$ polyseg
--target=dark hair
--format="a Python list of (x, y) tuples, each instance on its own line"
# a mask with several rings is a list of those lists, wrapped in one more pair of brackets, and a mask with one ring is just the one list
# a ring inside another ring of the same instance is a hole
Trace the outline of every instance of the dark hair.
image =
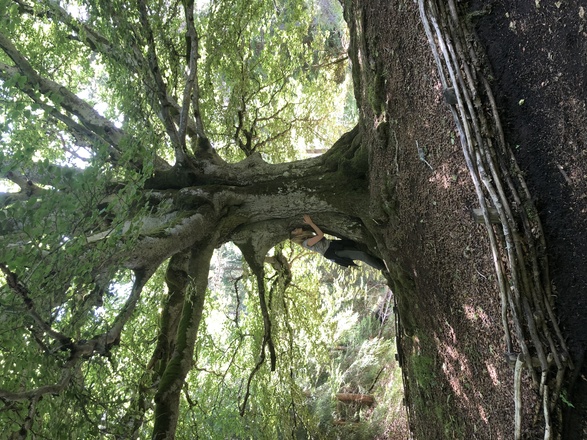
[(303, 245), (301, 244), (306, 240), (311, 238), (315, 236), (315, 233), (311, 231), (303, 230), (300, 233), (296, 234), (294, 233), (295, 229), (290, 232), (290, 240), (295, 243), (299, 245)]

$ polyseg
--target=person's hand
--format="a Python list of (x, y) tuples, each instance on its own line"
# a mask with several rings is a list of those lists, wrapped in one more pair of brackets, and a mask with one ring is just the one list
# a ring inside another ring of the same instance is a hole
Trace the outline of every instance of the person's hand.
[(324, 234), (322, 230), (314, 223), (309, 215), (304, 215), (303, 217), (304, 223), (308, 224), (313, 230), (314, 231), (316, 235), (312, 238), (307, 241), (308, 246), (312, 246), (314, 245), (324, 237)]

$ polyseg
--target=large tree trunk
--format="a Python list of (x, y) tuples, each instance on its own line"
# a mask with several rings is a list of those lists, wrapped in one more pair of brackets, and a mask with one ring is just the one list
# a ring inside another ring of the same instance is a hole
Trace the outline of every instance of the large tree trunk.
[(226, 164), (212, 154), (193, 162), (190, 166), (180, 166), (158, 173), (148, 182), (150, 202), (165, 207), (166, 211), (159, 213), (154, 227), (145, 221), (155, 233), (144, 230), (144, 238), (126, 257), (126, 266), (132, 268), (157, 266), (168, 257), (197, 243), (205, 240), (216, 246), (228, 241), (251, 244), (258, 252), (265, 252), (277, 243), (287, 238), (290, 230), (301, 225), (301, 214), (310, 213), (327, 232), (368, 244), (373, 243), (366, 227), (369, 223), (368, 192), (366, 176), (368, 164), (366, 149), (361, 145), (361, 133), (358, 127), (343, 135), (328, 153), (320, 157), (283, 164), (269, 164), (256, 155), (236, 164)]
[[(230, 240), (239, 245), (256, 272), (262, 273), (263, 259), (270, 248), (287, 238), (291, 229), (301, 225), (302, 213), (311, 213), (327, 232), (369, 244), (372, 239), (364, 222), (368, 222), (368, 203), (366, 179), (367, 156), (360, 143), (360, 128), (356, 128), (341, 137), (330, 152), (320, 157), (287, 164), (269, 164), (254, 156), (239, 164), (226, 164), (213, 157), (201, 160), (192, 167), (175, 168), (154, 176), (149, 185), (156, 196), (171, 201), (175, 218), (181, 218), (181, 212), (187, 212), (190, 218), (198, 217), (199, 221), (186, 221), (178, 223), (166, 234), (145, 238), (128, 258), (135, 266), (158, 264), (163, 256), (176, 252), (170, 261), (166, 278), (170, 297), (162, 313), (159, 340), (149, 367), (155, 370), (155, 378), (159, 381), (155, 401), (155, 421), (153, 439), (174, 439), (179, 411), (180, 396), (186, 377), (192, 365), (193, 350), (203, 310), (210, 261), (214, 247)], [(178, 181), (187, 186), (176, 188)], [(271, 342), (269, 333), (266, 342)]]

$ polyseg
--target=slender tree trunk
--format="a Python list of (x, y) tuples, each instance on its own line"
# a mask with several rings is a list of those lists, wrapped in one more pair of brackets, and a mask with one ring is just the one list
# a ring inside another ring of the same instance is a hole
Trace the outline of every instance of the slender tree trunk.
[(189, 263), (189, 283), (177, 332), (175, 349), (162, 375), (155, 398), (155, 420), (152, 438), (156, 440), (170, 440), (174, 439), (179, 413), (180, 395), (187, 375), (192, 366), (195, 342), (199, 326), (201, 322), (208, 280), (210, 262), (214, 248), (209, 245), (193, 251)]

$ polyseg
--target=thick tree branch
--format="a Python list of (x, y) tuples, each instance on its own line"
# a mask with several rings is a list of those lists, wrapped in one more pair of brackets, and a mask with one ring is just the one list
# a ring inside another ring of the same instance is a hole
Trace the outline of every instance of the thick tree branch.
[(21, 191), (26, 192), (28, 196), (44, 191), (37, 184), (53, 186), (52, 187), (60, 189), (68, 187), (68, 180), (76, 177), (82, 175), (83, 170), (77, 168), (60, 165), (51, 165), (50, 167), (40, 166), (37, 162), (33, 162), (24, 166), (10, 159), (0, 163), (0, 167), (8, 170), (4, 176), (21, 187)]
[[(129, 45), (123, 47), (113, 44), (103, 35), (93, 27), (74, 18), (64, 9), (56, 3), (51, 1), (42, 2), (47, 9), (43, 11), (38, 8), (19, 1), (20, 8), (32, 15), (46, 15), (55, 20), (64, 24), (70, 28), (75, 35), (71, 37), (88, 46), (91, 50), (101, 54), (105, 57), (123, 65), (131, 72), (141, 72), (140, 76), (147, 90), (157, 90), (156, 76), (152, 74), (149, 64), (132, 38), (128, 40)], [(158, 102), (157, 108), (165, 102), (172, 106), (171, 115), (178, 118), (181, 113), (179, 106), (170, 96), (166, 101)], [(168, 169), (168, 165), (162, 158), (156, 158), (156, 167), (160, 169)], [(193, 121), (188, 121), (188, 133), (195, 134), (195, 125)], [(113, 20), (118, 21), (113, 11)], [(159, 114), (166, 114), (163, 110)]]
[[(121, 46), (113, 44), (103, 35), (91, 26), (75, 19), (57, 4), (51, 1), (45, 1), (44, 3), (52, 17), (68, 26), (76, 34), (75, 39), (88, 46), (92, 50), (101, 54), (105, 57), (123, 65), (131, 72), (141, 72), (140, 78), (146, 89), (150, 91), (158, 91), (158, 86), (155, 77), (152, 73), (149, 63), (144, 57), (134, 38), (127, 39), (128, 46)], [(168, 95), (163, 101), (159, 100), (151, 104), (160, 110), (156, 112), (161, 116), (166, 112), (160, 108), (164, 103), (169, 106), (169, 112), (176, 124), (181, 125), (181, 117), (184, 113), (181, 107), (172, 96)], [(196, 100), (192, 105), (196, 119), (186, 118), (186, 133), (191, 136), (203, 136), (203, 125), (200, 130), (201, 120), (199, 116), (199, 105)], [(198, 98), (198, 85), (196, 73), (192, 98)], [(158, 159), (160, 169), (166, 169), (163, 159)], [(26, 11), (32, 14), (36, 13), (31, 6), (27, 6)], [(119, 22), (114, 10), (111, 17), (115, 22)]]
[[(98, 146), (105, 145), (109, 145), (109, 153), (113, 160), (118, 161), (120, 154), (117, 143), (120, 139), (121, 135), (115, 134), (113, 139), (109, 139), (105, 134), (113, 125), (103, 117), (87, 104), (58, 84), (50, 80), (46, 80), (35, 73), (33, 77), (27, 77), (27, 82), (20, 86), (19, 89), (26, 94), (37, 104), (43, 109), (45, 113), (65, 124), (76, 139), (80, 135), (86, 138), (91, 142), (92, 147), (96, 152)], [(60, 104), (65, 110), (71, 110), (75, 108), (82, 108), (84, 114), (89, 115), (91, 121), (94, 116), (106, 122), (106, 126), (102, 129), (96, 127), (100, 120), (96, 119), (90, 124), (85, 123), (83, 117), (78, 116), (82, 122), (82, 124), (75, 121), (69, 116), (63, 113), (55, 107), (47, 103), (37, 92), (38, 90), (45, 95), (62, 96)], [(0, 80), (9, 81), (22, 74), (20, 67), (10, 66), (0, 61)], [(65, 94), (69, 97), (75, 96), (76, 105), (68, 105)], [(115, 132), (119, 133), (118, 128)], [(65, 95), (61, 95), (63, 91)]]
[(190, 285), (183, 306), (181, 320), (178, 326), (175, 349), (162, 375), (155, 398), (156, 405), (155, 409), (153, 433), (152, 438), (156, 440), (165, 439), (170, 440), (174, 438), (176, 426), (179, 414), (179, 398), (187, 375), (193, 364), (193, 355), (196, 337), (202, 318), (204, 304), (208, 282), (208, 274), (210, 266), (210, 260), (213, 254), (214, 247), (209, 244), (202, 244), (192, 250), (189, 266)]
[(276, 367), (276, 354), (272, 336), (272, 325), (269, 310), (264, 281), (265, 281), (265, 272), (263, 267), (261, 271), (256, 271), (256, 277), (257, 277), (259, 301), (263, 318), (264, 329), (264, 333), (262, 345), (262, 350), (263, 352), (266, 345), (270, 354), (270, 367), (271, 371), (275, 371)]
[[(83, 39), (91, 49), (97, 51), (99, 47), (108, 49), (99, 51), (103, 53), (112, 51), (113, 47), (103, 35), (96, 31), (93, 27), (79, 21), (74, 18), (63, 8), (56, 2), (48, 0), (42, 0), (36, 5), (32, 5), (20, 0), (12, 0), (19, 5), (20, 11), (33, 16), (37, 16), (43, 18), (47, 17), (53, 19), (66, 25), (76, 34), (70, 38), (79, 40)], [(124, 57), (132, 63), (132, 57)], [(46, 7), (46, 10), (42, 10), (40, 4)]]
[[(146, 34), (147, 48), (148, 53), (147, 58), (151, 73), (155, 83), (155, 89), (160, 105), (162, 122), (171, 141), (175, 151), (176, 163), (185, 163), (186, 157), (185, 140), (182, 144), (182, 142), (173, 118), (172, 105), (168, 98), (168, 89), (162, 75), (156, 50), (156, 45), (155, 40), (149, 19), (149, 15), (147, 6), (144, 0), (139, 0), (138, 5), (140, 16), (140, 22), (144, 32)], [(181, 123), (182, 112), (180, 112), (180, 125)]]
[(161, 321), (157, 344), (151, 359), (148, 364), (147, 369), (156, 371), (159, 377), (163, 374), (172, 355), (176, 344), (177, 332), (185, 299), (185, 295), (190, 281), (188, 274), (191, 251), (187, 250), (173, 255), (169, 262), (165, 278), (168, 290), (168, 295), (165, 301), (164, 307), (161, 313)]
[[(31, 179), (15, 170), (10, 170), (3, 174), (5, 175), (0, 175), (0, 177), (4, 177), (20, 187), (20, 191), (16, 193), (0, 193), (0, 206), (6, 206), (17, 201), (23, 201), (27, 200), (33, 196), (37, 195), (46, 191), (34, 183)], [(4, 228), (0, 228), (0, 233), (5, 232)]]
[[(61, 85), (38, 74), (28, 61), (5, 35), (0, 34), (0, 46), (4, 51), (14, 62), (20, 73), (27, 78), (28, 90), (22, 90), (34, 99), (34, 95), (33, 90), (36, 89), (46, 96), (50, 95), (60, 97), (60, 106), (78, 117), (84, 126), (101, 137), (110, 145), (117, 149), (124, 135), (124, 133), (111, 122), (102, 116), (86, 102)], [(0, 71), (4, 72), (7, 66), (0, 66)]]
[[(65, 124), (76, 138), (81, 135), (89, 140), (93, 144), (92, 148), (96, 149), (99, 145), (109, 145), (110, 155), (115, 162), (119, 159), (121, 152), (119, 141), (126, 134), (97, 112), (88, 104), (60, 85), (37, 74), (22, 55), (18, 56), (18, 51), (4, 36), (0, 35), (8, 45), (6, 48), (0, 45), (15, 63), (16, 68), (0, 62), (0, 77), (7, 80), (18, 74), (24, 74), (29, 80), (20, 88), (48, 114)], [(148, 89), (154, 89), (153, 84), (148, 81), (151, 76), (146, 62), (135, 44), (130, 50), (112, 44), (103, 36), (92, 27), (75, 19), (56, 3), (49, 1), (43, 2), (47, 9), (45, 12), (22, 1), (17, 1), (21, 10), (32, 15), (47, 16), (68, 26), (78, 36), (75, 38), (86, 44), (89, 48), (121, 63), (134, 72), (139, 71), (143, 73), (141, 77)], [(80, 119), (81, 124), (62, 112), (58, 108), (50, 105), (38, 96), (37, 90), (45, 95), (60, 96), (59, 106), (72, 113)], [(154, 163), (156, 169), (164, 170), (170, 167), (161, 157), (156, 157)], [(177, 103), (173, 103), (175, 114), (179, 115), (179, 107)], [(193, 120), (189, 127), (193, 131), (194, 124)]]
[(19, 186), (21, 190), (29, 195), (34, 191), (35, 186), (32, 182), (19, 172), (11, 170), (11, 171), (6, 172), (4, 176), (9, 180)]
[[(236, 126), (235, 125), (236, 130), (234, 135), (234, 139), (238, 146), (244, 153), (246, 157), (250, 157), (253, 152), (252, 144), (253, 132), (252, 130), (247, 130), (244, 126), (244, 115), (246, 108), (246, 104), (243, 96), (242, 103), (242, 108), (237, 111), (238, 122)], [(245, 143), (241, 138), (241, 131), (246, 139)]]
[(199, 88), (197, 62), (199, 58), (199, 41), (194, 22), (194, 10), (195, 2), (192, 0), (187, 0), (184, 5), (187, 27), (187, 32), (186, 39), (188, 42), (188, 64), (189, 70), (184, 91), (182, 109), (180, 115), (180, 136), (184, 138), (188, 127), (189, 115), (189, 106), (191, 100), (192, 109), (195, 120), (195, 129), (197, 136), (203, 140), (207, 140), (203, 125), (199, 103)]
[(172, 221), (170, 225), (163, 224), (163, 230), (157, 231), (155, 227), (150, 232), (147, 228), (144, 232), (154, 234), (152, 235), (143, 237), (126, 255), (120, 257), (124, 260), (124, 266), (134, 270), (144, 268), (156, 268), (164, 261), (171, 256), (184, 249), (188, 248), (198, 241), (203, 239), (209, 236), (208, 229), (213, 223), (216, 217), (210, 207), (202, 207), (187, 217), (183, 216), (179, 216), (176, 221)]

